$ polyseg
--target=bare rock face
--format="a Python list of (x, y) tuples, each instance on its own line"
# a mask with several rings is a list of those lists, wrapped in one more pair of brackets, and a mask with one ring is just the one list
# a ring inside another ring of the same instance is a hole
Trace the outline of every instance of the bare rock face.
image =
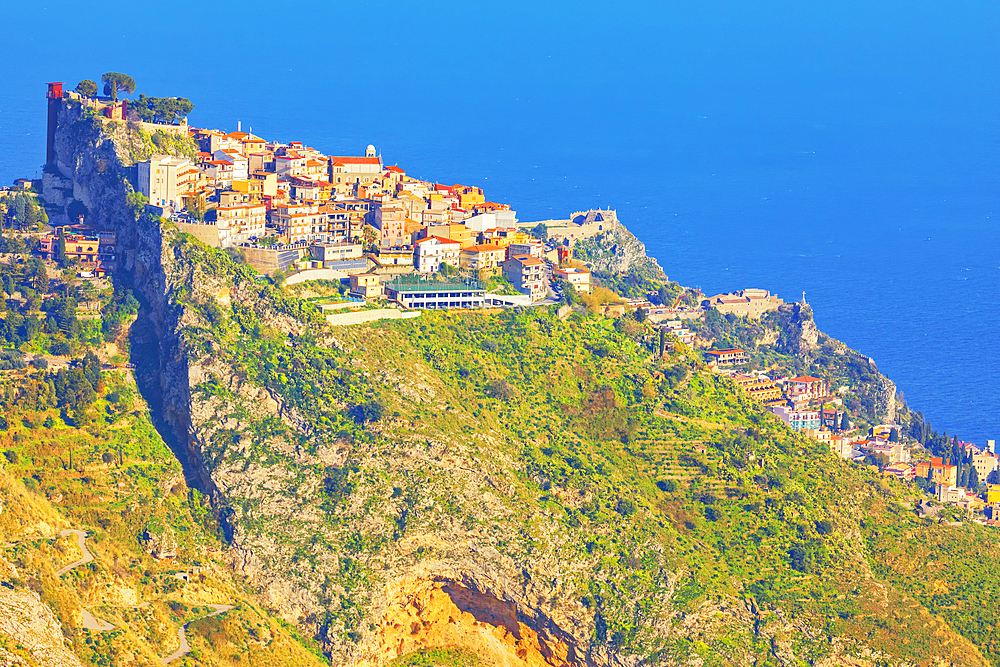
[(515, 605), (474, 589), (468, 588), (453, 580), (424, 580), (408, 578), (394, 581), (387, 588), (387, 610), (377, 622), (372, 638), (366, 642), (356, 664), (360, 667), (377, 667), (394, 658), (420, 649), (439, 646), (461, 647), (486, 658), (487, 662), (498, 667), (566, 667), (585, 664), (576, 647), (543, 628), (541, 634), (519, 619)]
[(114, 229), (124, 220), (132, 221), (134, 217), (125, 195), (132, 190), (129, 181), (129, 169), (134, 163), (133, 154), (126, 148), (136, 141), (137, 130), (122, 122), (106, 121), (88, 114), (77, 100), (63, 100), (58, 113), (58, 128), (55, 138), (55, 157), (52, 163), (46, 165), (43, 174), (43, 198), (47, 204), (59, 207), (61, 212), (53, 216), (53, 222), (76, 222), (68, 217), (83, 214), (89, 224), (104, 229)]
[(604, 232), (578, 243), (578, 247), (586, 250), (588, 265), (593, 269), (618, 274), (633, 273), (643, 275), (653, 280), (666, 281), (668, 277), (655, 259), (647, 255), (645, 245), (616, 219), (616, 223)]
[(148, 529), (143, 534), (143, 540), (147, 553), (159, 560), (170, 558), (174, 558), (177, 556), (178, 544), (175, 533), (171, 527), (167, 526), (161, 530), (154, 532)]
[[(50, 607), (41, 600), (37, 593), (23, 586), (6, 582), (0, 588), (0, 636), (8, 637), (10, 641), (26, 648), (35, 664), (51, 667), (81, 667), (79, 659), (68, 649), (61, 625)], [(0, 649), (0, 662), (5, 665), (26, 665), (30, 663)], [(16, 577), (16, 570), (6, 561), (0, 558), (0, 578)]]

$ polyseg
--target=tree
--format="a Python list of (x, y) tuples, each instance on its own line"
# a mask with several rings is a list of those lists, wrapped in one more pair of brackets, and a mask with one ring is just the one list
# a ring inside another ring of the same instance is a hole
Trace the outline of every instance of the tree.
[(850, 429), (850, 423), (848, 418), (848, 414), (845, 410), (842, 414), (841, 423), (840, 421), (839, 429), (842, 431), (846, 431)]
[(135, 88), (135, 82), (133, 78), (125, 74), (117, 72), (108, 72), (102, 75), (101, 79), (105, 84), (104, 93), (117, 102), (119, 92), (132, 93)]
[(76, 90), (81, 96), (90, 98), (95, 97), (98, 91), (97, 84), (93, 81), (88, 79), (80, 81), (76, 88)]
[(672, 305), (669, 303), (670, 297), (670, 291), (666, 285), (663, 285), (658, 288), (657, 297), (660, 304), (666, 306)]
[(79, 300), (87, 304), (89, 310), (91, 302), (97, 298), (99, 294), (99, 291), (96, 285), (88, 280), (83, 282), (77, 289), (77, 296)]
[(980, 485), (980, 481), (978, 477), (978, 472), (975, 466), (970, 465), (968, 472), (968, 480), (967, 484), (965, 488), (971, 490), (978, 492)]
[(508, 401), (513, 399), (515, 394), (512, 386), (504, 379), (499, 379), (487, 384), (486, 393), (494, 398), (503, 401)]
[(530, 235), (535, 238), (542, 240), (544, 242), (548, 240), (548, 230), (547, 226), (543, 223), (539, 223), (529, 231)]
[(899, 442), (900, 437), (899, 430), (895, 428), (892, 428), (889, 435), (889, 442), (894, 442), (892, 443)]
[(140, 94), (139, 98), (131, 106), (132, 110), (136, 112), (140, 119), (149, 122), (155, 122), (165, 124), (174, 124), (178, 119), (187, 116), (195, 106), (188, 99), (181, 97), (168, 97), (164, 98), (150, 97)]
[(67, 258), (65, 246), (65, 239), (61, 234), (56, 243), (56, 247), (55, 258), (60, 267), (66, 268), (67, 264)]

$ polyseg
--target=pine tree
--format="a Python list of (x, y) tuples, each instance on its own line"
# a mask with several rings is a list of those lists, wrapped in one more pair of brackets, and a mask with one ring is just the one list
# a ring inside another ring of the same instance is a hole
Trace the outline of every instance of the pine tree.
[(845, 410), (842, 414), (840, 425), (840, 431), (846, 431), (850, 429), (850, 425), (847, 412)]
[(980, 486), (980, 482), (978, 478), (978, 472), (974, 466), (969, 466), (967, 482), (966, 489), (973, 490), (978, 492)]

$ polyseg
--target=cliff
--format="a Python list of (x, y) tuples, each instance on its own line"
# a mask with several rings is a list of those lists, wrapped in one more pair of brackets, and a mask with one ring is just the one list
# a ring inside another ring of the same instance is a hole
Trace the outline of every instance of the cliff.
[(604, 231), (599, 232), (575, 242), (573, 246), (574, 257), (584, 261), (592, 270), (621, 275), (635, 275), (651, 281), (665, 282), (669, 279), (655, 259), (647, 255), (645, 245), (615, 218), (615, 224)]
[[(58, 121), (54, 144), (55, 158), (43, 167), (43, 197), (52, 224), (74, 222), (82, 214), (90, 227), (129, 233), (137, 215), (128, 195), (133, 192), (134, 164), (157, 154), (196, 155), (196, 147), (190, 139), (165, 132), (147, 132), (149, 124), (108, 120), (71, 96), (60, 101), (57, 115)], [(132, 247), (126, 240), (125, 247)]]
[[(255, 276), (251, 268), (128, 206), (128, 137), (67, 110), (52, 187), (86, 206), (118, 232), (125, 259), (118, 279), (135, 290), (143, 307), (130, 335), (136, 378), (158, 431), (182, 463), (187, 481), (208, 495), (227, 544), (219, 558), (276, 614), (318, 640), (336, 665), (379, 665), (430, 647), (463, 647), (487, 665), (529, 666), (676, 664), (987, 664), (978, 649), (946, 623), (927, 614), (924, 597), (877, 557), (899, 546), (887, 537), (929, 530), (901, 508), (911, 491), (834, 457), (826, 447), (796, 435), (684, 353), (658, 359), (655, 336), (647, 324), (625, 327), (603, 318), (574, 315), (563, 322), (547, 309), (498, 313), (426, 313), (416, 319), (331, 329), (315, 306)], [(588, 261), (609, 271), (645, 271), (651, 279), (666, 279), (636, 238), (619, 226), (594, 242)], [(811, 320), (798, 312), (798, 333), (787, 341), (803, 350), (824, 345)], [(143, 508), (163, 492), (128, 507)]]

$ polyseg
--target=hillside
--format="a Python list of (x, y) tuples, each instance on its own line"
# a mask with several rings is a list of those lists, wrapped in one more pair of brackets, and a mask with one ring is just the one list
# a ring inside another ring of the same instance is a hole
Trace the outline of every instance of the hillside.
[(161, 387), (173, 434), (191, 434), (185, 445), (194, 475), (203, 480), (232, 543), (228, 557), (282, 616), (321, 639), (336, 660), (374, 664), (426, 646), (461, 646), (496, 664), (520, 660), (558, 664), (630, 664), (654, 658), (669, 664), (698, 655), (728, 664), (857, 656), (921, 663), (939, 656), (958, 664), (982, 664), (976, 649), (909, 596), (915, 592), (881, 581), (870, 565), (892, 546), (870, 528), (888, 521), (895, 531), (908, 522), (908, 490), (836, 458), (823, 446), (796, 436), (689, 356), (655, 359), (651, 331), (596, 317), (574, 316), (562, 322), (547, 310), (486, 314), (425, 313), (415, 320), (339, 329), (325, 327), (311, 306), (259, 281), (229, 256), (167, 231), (163, 257), (167, 304), (150, 311), (173, 313), (161, 332)]
[[(577, 312), (561, 320), (554, 309), (422, 313), (419, 318), (333, 328), (315, 305), (257, 274), (234, 255), (210, 248), (130, 204), (120, 140), (75, 117), (60, 137), (62, 154), (93, 150), (112, 164), (108, 183), (83, 160), (61, 174), (92, 203), (114, 199), (112, 225), (126, 250), (121, 269), (93, 321), (27, 341), (51, 352), (51, 339), (65, 342), (73, 367), (62, 374), (23, 363), (4, 372), (0, 533), (0, 658), (11, 664), (156, 664), (177, 648), (182, 625), (194, 651), (170, 664), (335, 665), (552, 665), (998, 665), (1000, 650), (992, 635), (1000, 589), (989, 573), (1000, 547), (983, 527), (916, 518), (913, 489), (840, 459), (819, 443), (796, 435), (685, 349), (661, 357), (653, 327), (628, 315), (613, 319)], [(758, 332), (745, 322), (709, 320), (699, 335), (748, 344), (760, 362), (811, 370), (828, 358), (831, 378), (850, 378), (856, 399), (879, 417), (879, 393), (835, 341), (823, 340), (806, 312), (783, 311)], [(94, 363), (93, 347), (109, 361), (110, 342), (136, 369), (111, 370)], [(64, 570), (82, 557), (77, 533), (83, 531), (94, 559)], [(119, 308), (128, 289), (138, 305)]]
[[(88, 414), (88, 426), (78, 426), (59, 409), (43, 402), (24, 408), (24, 391), (31, 381), (44, 380), (44, 370), (4, 375), (3, 413), (6, 420), (0, 443), (4, 454), (0, 485), (0, 665), (155, 665), (178, 648), (178, 627), (190, 621), (186, 635), (192, 650), (188, 664), (323, 665), (316, 649), (307, 648), (255, 602), (251, 590), (220, 563), (225, 546), (206, 498), (186, 486), (178, 463), (151, 426), (146, 408), (126, 373), (104, 373), (102, 394)], [(198, 621), (211, 612), (210, 605), (234, 606), (224, 615)], [(91, 561), (80, 548), (78, 534), (69, 531), (82, 531)]]

